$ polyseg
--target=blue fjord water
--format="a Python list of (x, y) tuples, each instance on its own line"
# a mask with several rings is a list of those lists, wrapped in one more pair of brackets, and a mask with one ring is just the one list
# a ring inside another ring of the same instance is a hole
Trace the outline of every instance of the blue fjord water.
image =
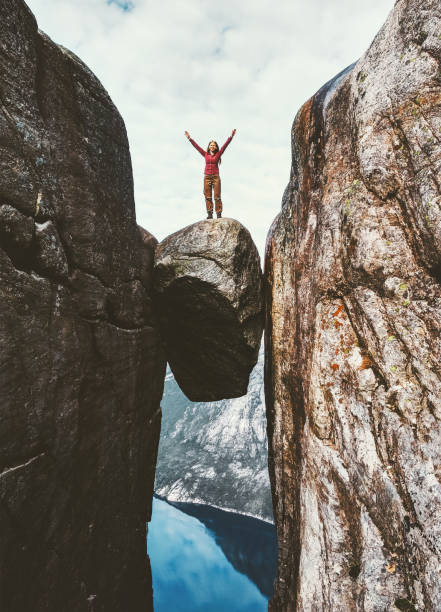
[(274, 527), (264, 522), (208, 507), (191, 504), (178, 504), (179, 508), (155, 498), (153, 502), (153, 512), (148, 531), (148, 549), (152, 569), (155, 612), (248, 612), (266, 612), (276, 569), (276, 540)]

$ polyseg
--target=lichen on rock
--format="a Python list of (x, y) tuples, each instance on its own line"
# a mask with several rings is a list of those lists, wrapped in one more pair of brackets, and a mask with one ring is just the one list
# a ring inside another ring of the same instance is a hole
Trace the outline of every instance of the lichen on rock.
[(155, 298), (167, 359), (179, 385), (191, 401), (212, 401), (246, 395), (249, 375), (257, 360), (263, 324), (262, 278), (259, 255), (248, 231), (238, 222), (232, 219), (223, 218), (195, 223), (169, 236), (158, 245), (156, 252), (155, 277)]

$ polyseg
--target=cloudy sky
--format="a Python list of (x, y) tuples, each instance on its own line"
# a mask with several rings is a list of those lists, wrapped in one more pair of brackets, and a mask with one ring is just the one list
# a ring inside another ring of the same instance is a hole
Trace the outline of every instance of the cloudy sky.
[(300, 106), (324, 83), (363, 54), (393, 6), (394, 0), (226, 0), (217, 2), (206, 0), (26, 0), (42, 29), (55, 41), (73, 50), (98, 76), (124, 118), (129, 136), (134, 174), (137, 221), (160, 240), (178, 229), (205, 217), (205, 205), (202, 190), (204, 161), (184, 136), (185, 129), (204, 149), (212, 138), (221, 146), (235, 127), (237, 133), (224, 155), (220, 169), (224, 215), (236, 218), (248, 227), (262, 255), (268, 229), (279, 208), (290, 170), (290, 132), (293, 119)]

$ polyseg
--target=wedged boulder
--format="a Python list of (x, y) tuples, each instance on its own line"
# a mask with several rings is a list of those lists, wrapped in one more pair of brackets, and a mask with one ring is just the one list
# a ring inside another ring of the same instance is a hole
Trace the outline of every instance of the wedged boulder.
[(301, 610), (416, 610), (437, 611), (441, 609), (441, 142), (441, 17), (439, 0), (399, 0), (381, 31), (360, 61), (324, 86), (298, 113), (292, 129), (292, 176), (284, 195), (281, 212), (271, 227), (266, 252), (267, 310), (266, 400), (268, 413), (269, 452), (279, 547), (279, 573), (272, 609), (278, 612)]
[(166, 356), (178, 384), (191, 401), (212, 401), (246, 395), (249, 376), (257, 360), (263, 325), (262, 278), (258, 251), (248, 231), (236, 220), (223, 218), (201, 221), (189, 226), (169, 236), (159, 244), (156, 250), (155, 277), (155, 298), (162, 336), (165, 342)]
[(160, 406), (166, 363), (150, 301), (152, 292), (154, 239), (136, 224), (130, 156), (124, 122), (101, 84), (79, 59), (39, 32), (33, 15), (21, 0), (0, 0), (0, 107), (0, 607), (1, 611), (135, 612), (152, 610), (152, 590), (146, 546), (146, 523), (150, 515), (161, 414)]

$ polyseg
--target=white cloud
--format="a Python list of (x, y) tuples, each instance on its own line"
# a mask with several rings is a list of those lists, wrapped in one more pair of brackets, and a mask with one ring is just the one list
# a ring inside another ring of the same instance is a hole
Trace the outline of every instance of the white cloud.
[(205, 216), (202, 188), (203, 160), (183, 136), (186, 129), (204, 148), (212, 137), (222, 144), (233, 128), (237, 128), (237, 135), (225, 153), (221, 167), (222, 187), (225, 216), (237, 218), (250, 230), (261, 253), (270, 224), (280, 209), (281, 200), (290, 172), (290, 136), (292, 121), (299, 107), (323, 84), (364, 53), (392, 7), (394, 0), (336, 0), (332, 2), (320, 0), (228, 0), (210, 4), (203, 0), (133, 0), (130, 12), (121, 10), (124, 1), (88, 0), (27, 0), (41, 28), (57, 42), (73, 50), (98, 76), (119, 109), (126, 123), (130, 143), (134, 173), (137, 221), (159, 239)]

